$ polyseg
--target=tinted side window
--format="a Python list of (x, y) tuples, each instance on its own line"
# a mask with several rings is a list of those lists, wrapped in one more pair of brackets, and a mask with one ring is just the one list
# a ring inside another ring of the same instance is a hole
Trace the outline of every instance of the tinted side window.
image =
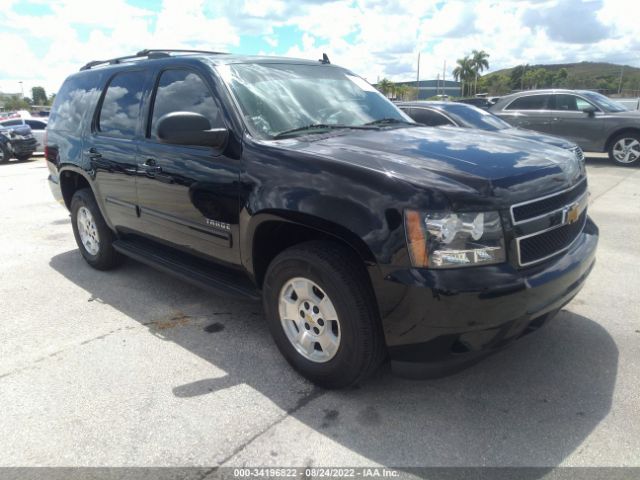
[(452, 122), (443, 115), (439, 113), (432, 110), (420, 108), (414, 108), (412, 113), (412, 117), (416, 122), (424, 124), (429, 126), (452, 125)]
[(219, 110), (209, 89), (202, 79), (198, 74), (185, 70), (165, 70), (161, 75), (155, 96), (150, 134), (151, 138), (157, 138), (157, 125), (159, 118), (168, 113), (179, 111), (193, 112), (203, 114), (209, 121), (212, 128), (223, 126)]
[(578, 109), (576, 99), (578, 98), (573, 95), (562, 94), (554, 95), (555, 101), (554, 110), (569, 111), (577, 111)]
[(93, 113), (101, 91), (99, 87), (101, 77), (98, 72), (89, 72), (70, 77), (66, 80), (56, 96), (49, 118), (48, 128), (52, 130), (68, 131), (76, 135), (81, 132), (83, 125), (83, 120)]
[(144, 87), (145, 73), (141, 71), (134, 71), (120, 73), (113, 77), (108, 86), (101, 108), (97, 125), (98, 131), (114, 136), (130, 138), (135, 136), (139, 118), (141, 101)]
[(44, 122), (29, 120), (25, 120), (25, 123), (30, 126), (33, 130), (42, 130), (46, 128), (46, 124)]
[(549, 95), (531, 95), (518, 98), (511, 103), (505, 110), (543, 110), (548, 109), (548, 105)]
[(18, 119), (16, 120), (10, 120), (2, 122), (2, 126), (13, 126), (22, 125), (22, 120)]

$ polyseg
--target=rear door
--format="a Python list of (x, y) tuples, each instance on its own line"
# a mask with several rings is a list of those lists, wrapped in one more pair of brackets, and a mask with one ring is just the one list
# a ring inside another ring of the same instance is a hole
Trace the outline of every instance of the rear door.
[[(553, 97), (553, 127), (552, 133), (558, 136), (566, 138), (578, 144), (582, 149), (587, 151), (594, 150), (601, 150), (601, 140), (605, 125), (604, 113), (596, 106), (582, 97), (572, 94), (555, 94)], [(589, 108), (593, 108), (597, 111), (592, 114), (584, 112)]]
[(112, 225), (122, 231), (139, 230), (140, 222), (138, 215), (135, 179), (136, 177), (138, 144), (142, 128), (140, 115), (142, 100), (147, 87), (148, 75), (144, 70), (128, 70), (118, 72), (109, 79), (97, 107), (93, 120), (91, 133), (86, 137), (83, 147), (84, 162), (90, 166), (95, 175), (95, 187)]
[(509, 123), (515, 126), (534, 130), (545, 133), (552, 133), (553, 129), (553, 114), (550, 110), (551, 94), (534, 94), (519, 97), (515, 99), (502, 110), (495, 113), (500, 117)]
[(239, 263), (238, 248), (231, 248), (238, 231), (239, 207), (239, 160), (225, 155), (210, 147), (173, 145), (161, 143), (157, 135), (158, 120), (167, 113), (182, 111), (200, 113), (208, 119), (212, 128), (225, 127), (220, 103), (215, 93), (215, 84), (209, 81), (209, 76), (196, 70), (181, 67), (164, 69), (158, 73), (151, 103), (149, 119), (144, 140), (140, 144), (140, 163), (137, 181), (137, 192), (144, 232), (147, 236), (169, 244), (176, 249), (230, 263)]

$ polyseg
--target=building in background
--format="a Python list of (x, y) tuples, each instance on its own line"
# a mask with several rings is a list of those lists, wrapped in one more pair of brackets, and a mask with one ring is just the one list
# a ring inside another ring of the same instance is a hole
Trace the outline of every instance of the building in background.
[(434, 79), (435, 80), (421, 80), (418, 86), (416, 81), (399, 82), (395, 82), (396, 85), (405, 85), (412, 88), (418, 88), (418, 93), (417, 100), (424, 100), (439, 95), (447, 95), (451, 97), (457, 97), (461, 96), (461, 83), (459, 82), (448, 80), (443, 81)]

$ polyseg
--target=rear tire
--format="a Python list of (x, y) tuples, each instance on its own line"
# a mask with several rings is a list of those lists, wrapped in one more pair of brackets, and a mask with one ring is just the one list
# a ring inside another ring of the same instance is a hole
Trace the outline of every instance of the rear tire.
[(331, 242), (309, 242), (288, 249), (278, 255), (268, 267), (263, 287), (263, 303), (270, 330), (278, 348), (293, 368), (315, 384), (325, 388), (341, 388), (353, 385), (363, 380), (375, 371), (386, 355), (376, 300), (363, 265), (349, 250)]
[(109, 270), (119, 265), (123, 258), (112, 246), (116, 238), (114, 233), (106, 224), (98, 207), (91, 189), (86, 188), (77, 191), (73, 196), (70, 207), (73, 232), (81, 254), (90, 266), (99, 270)]
[(612, 140), (608, 151), (609, 159), (618, 165), (626, 167), (639, 164), (640, 154), (640, 135), (635, 133), (621, 134)]
[(16, 159), (20, 161), (24, 161), (28, 160), (33, 156), (30, 154), (28, 155), (16, 155)]

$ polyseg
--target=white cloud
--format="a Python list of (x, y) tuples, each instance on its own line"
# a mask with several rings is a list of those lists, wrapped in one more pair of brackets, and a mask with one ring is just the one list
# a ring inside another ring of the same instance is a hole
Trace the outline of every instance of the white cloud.
[[(619, 62), (640, 66), (639, 41), (636, 37), (636, 20), (640, 15), (640, 3), (623, 0), (531, 0), (523, 1), (477, 0), (440, 2), (421, 0), (235, 0), (164, 0), (160, 11), (134, 7), (124, 0), (97, 1), (65, 0), (39, 1), (52, 13), (41, 16), (20, 15), (13, 10), (17, 0), (4, 0), (0, 13), (0, 54), (4, 60), (0, 65), (0, 90), (18, 91), (21, 80), (28, 95), (32, 85), (44, 85), (48, 92), (56, 91), (65, 77), (90, 60), (130, 54), (144, 48), (196, 48), (226, 50), (239, 47), (243, 35), (262, 36), (262, 44), (247, 54), (262, 52), (316, 59), (326, 52), (334, 63), (345, 66), (373, 82), (385, 76), (394, 80), (410, 80), (415, 78), (417, 53), (421, 52), (421, 78), (435, 78), (446, 59), (449, 79), (456, 60), (476, 48), (490, 52), (491, 70), (526, 62), (530, 64), (590, 60)], [(300, 34), (294, 46), (282, 51), (291, 39), (277, 36), (278, 27), (295, 28)], [(589, 24), (589, 33), (579, 30)]]

